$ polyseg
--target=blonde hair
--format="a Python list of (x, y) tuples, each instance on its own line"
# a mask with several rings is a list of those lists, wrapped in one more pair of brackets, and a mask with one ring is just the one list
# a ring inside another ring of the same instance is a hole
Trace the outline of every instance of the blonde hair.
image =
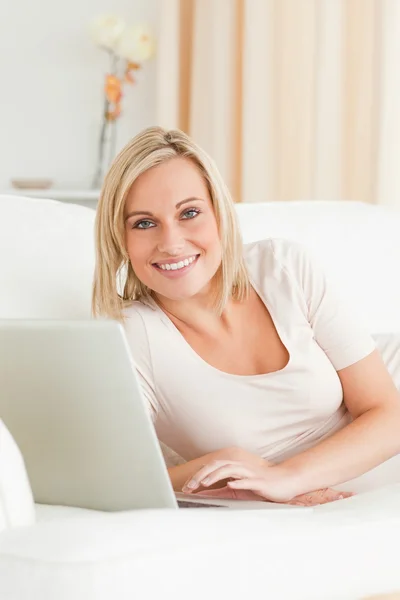
[(247, 271), (244, 263), (242, 241), (237, 221), (235, 208), (229, 192), (217, 168), (211, 158), (184, 133), (179, 130), (166, 130), (160, 127), (150, 127), (135, 136), (121, 151), (114, 160), (105, 178), (100, 197), (96, 215), (95, 232), (96, 260), (92, 298), (92, 311), (95, 316), (104, 316), (121, 321), (123, 320), (123, 309), (135, 299), (149, 305), (154, 301), (153, 292), (139, 280), (132, 268), (125, 245), (124, 212), (126, 197), (134, 181), (147, 170), (173, 158), (182, 157), (189, 159), (196, 165), (207, 184), (215, 214), (222, 248), (222, 257), (221, 264), (215, 276), (215, 289), (214, 308), (220, 315), (230, 297), (240, 301), (247, 297), (249, 286)]

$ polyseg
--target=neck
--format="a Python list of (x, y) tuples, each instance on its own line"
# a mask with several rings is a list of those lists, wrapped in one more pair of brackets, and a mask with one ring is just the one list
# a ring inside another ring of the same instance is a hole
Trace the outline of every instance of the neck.
[(160, 296), (156, 296), (156, 302), (169, 318), (178, 326), (184, 327), (200, 333), (208, 331), (216, 331), (222, 327), (229, 329), (229, 325), (232, 301), (229, 301), (227, 306), (223, 311), (222, 315), (218, 315), (213, 307), (213, 299), (211, 293), (201, 293), (187, 300), (173, 300)]

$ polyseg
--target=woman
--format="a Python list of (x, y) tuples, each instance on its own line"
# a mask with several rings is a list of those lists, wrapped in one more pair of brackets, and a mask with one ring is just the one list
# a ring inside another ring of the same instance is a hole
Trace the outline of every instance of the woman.
[(340, 305), (318, 265), (299, 244), (275, 238), (243, 247), (230, 195), (210, 157), (182, 132), (153, 127), (136, 136), (116, 157), (105, 180), (97, 212), (97, 260), (93, 296), (93, 313), (123, 321), (145, 396), (160, 440), (186, 461), (168, 469), (174, 489), (192, 493), (217, 488), (216, 494), (269, 499), (273, 501), (313, 504), (344, 497), (331, 487), (352, 480), (400, 452), (400, 405), (398, 393), (371, 338)]

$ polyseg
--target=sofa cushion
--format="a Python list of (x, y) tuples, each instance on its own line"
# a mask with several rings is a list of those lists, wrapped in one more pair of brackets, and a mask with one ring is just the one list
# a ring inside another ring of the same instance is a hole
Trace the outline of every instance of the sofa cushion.
[(0, 531), (9, 528), (33, 524), (35, 520), (35, 513), (33, 497), (26, 471), (24, 461), (17, 445), (6, 427), (2, 421), (0, 421)]
[(95, 212), (86, 207), (49, 200), (34, 199), (10, 195), (0, 197), (0, 318), (83, 318), (90, 317), (91, 291), (94, 263), (93, 229)]
[[(324, 508), (319, 512), (299, 512), (207, 510), (146, 510), (104, 514), (71, 514), (71, 518), (63, 518), (64, 509), (57, 518), (54, 510), (52, 517), (24, 530), (10, 530), (0, 536), (0, 597), (9, 600), (33, 599), (48, 600), (99, 600), (145, 598), (180, 600), (187, 598), (189, 589), (191, 600), (203, 600), (205, 584), (199, 582), (199, 573), (206, 573), (210, 597), (236, 600), (260, 596), (277, 600), (319, 600), (358, 599), (374, 593), (391, 591), (400, 587), (400, 573), (397, 554), (393, 549), (393, 541), (400, 536), (400, 520), (398, 514), (399, 490), (366, 500), (360, 497), (336, 503), (336, 510)], [(179, 568), (179, 586), (176, 582), (176, 573)]]

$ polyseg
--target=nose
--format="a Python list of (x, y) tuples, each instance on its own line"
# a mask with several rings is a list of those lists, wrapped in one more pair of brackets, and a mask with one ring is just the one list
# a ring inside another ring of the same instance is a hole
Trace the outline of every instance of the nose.
[(178, 228), (173, 225), (163, 226), (158, 242), (157, 247), (159, 252), (165, 254), (172, 256), (177, 256), (182, 253), (185, 244), (183, 239), (181, 233)]

